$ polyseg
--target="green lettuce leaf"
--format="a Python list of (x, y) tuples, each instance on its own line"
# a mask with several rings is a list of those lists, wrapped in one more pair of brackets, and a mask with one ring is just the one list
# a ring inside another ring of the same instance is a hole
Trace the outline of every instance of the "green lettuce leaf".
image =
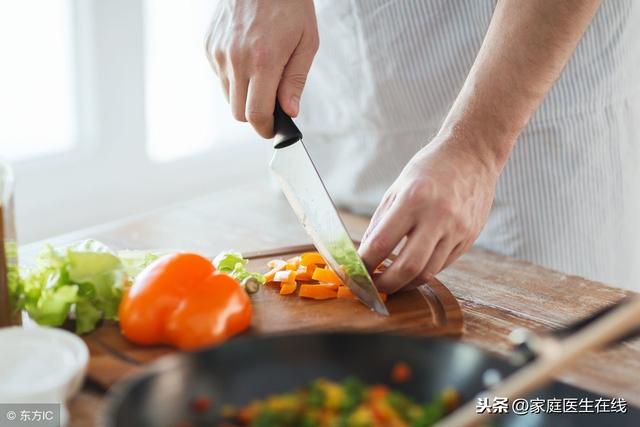
[(117, 256), (120, 260), (125, 271), (129, 277), (133, 278), (137, 277), (140, 272), (150, 264), (165, 254), (152, 252), (136, 250), (123, 250), (117, 252)]
[(256, 272), (251, 272), (246, 269), (246, 267), (248, 260), (243, 258), (241, 253), (231, 250), (219, 254), (214, 258), (213, 263), (217, 270), (226, 273), (242, 284), (246, 279), (251, 278), (263, 285), (266, 281), (264, 275)]
[(126, 267), (120, 258), (103, 243), (93, 240), (88, 240), (57, 249), (48, 244), (38, 256), (34, 268), (22, 271), (18, 283), (11, 292), (18, 309), (26, 310), (30, 317), (40, 324), (50, 326), (61, 326), (70, 316), (75, 318), (76, 332), (81, 334), (91, 331), (101, 319), (117, 320), (118, 308), (126, 285), (134, 275), (127, 272), (138, 272), (155, 258), (145, 255), (143, 262), (138, 257), (134, 267), (132, 258), (128, 258)]

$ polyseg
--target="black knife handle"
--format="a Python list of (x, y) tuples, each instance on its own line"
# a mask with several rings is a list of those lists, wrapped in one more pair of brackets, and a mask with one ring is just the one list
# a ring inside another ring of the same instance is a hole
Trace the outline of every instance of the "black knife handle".
[(302, 139), (302, 134), (293, 121), (282, 109), (277, 99), (276, 101), (274, 115), (274, 130), (275, 136), (273, 145), (274, 149), (278, 149), (287, 147)]

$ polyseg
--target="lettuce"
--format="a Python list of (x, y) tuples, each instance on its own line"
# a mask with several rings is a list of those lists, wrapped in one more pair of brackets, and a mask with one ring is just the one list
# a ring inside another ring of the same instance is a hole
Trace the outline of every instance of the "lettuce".
[[(16, 310), (23, 310), (39, 324), (49, 326), (61, 326), (69, 319), (75, 319), (75, 333), (82, 334), (92, 331), (102, 319), (117, 321), (119, 305), (125, 290), (142, 270), (161, 256), (161, 254), (147, 251), (125, 251), (115, 252), (99, 241), (93, 240), (87, 240), (59, 248), (47, 244), (36, 259), (35, 268), (10, 271), (14, 278), (8, 283), (12, 306)], [(246, 271), (247, 261), (239, 252), (229, 251), (220, 254), (213, 261), (218, 270), (228, 274), (244, 286), (248, 279), (252, 279), (261, 284), (266, 283), (263, 274)]]
[(356, 251), (353, 243), (350, 238), (348, 236), (338, 239), (329, 246), (329, 251), (335, 260), (344, 270), (349, 277), (353, 278), (359, 276), (368, 276), (367, 270)]
[(47, 245), (38, 256), (34, 268), (22, 271), (14, 288), (10, 290), (16, 310), (25, 310), (33, 320), (42, 325), (53, 326), (61, 326), (69, 317), (74, 317), (76, 332), (82, 334), (92, 331), (101, 319), (117, 320), (118, 308), (125, 288), (136, 275), (158, 256), (147, 252), (131, 252), (122, 258), (102, 243), (95, 240), (87, 240), (60, 248)]
[(229, 275), (239, 282), (243, 283), (250, 278), (255, 280), (261, 284), (266, 282), (264, 275), (256, 272), (249, 272), (246, 268), (248, 261), (242, 257), (241, 253), (230, 250), (221, 253), (214, 258), (213, 263), (217, 270), (225, 273)]

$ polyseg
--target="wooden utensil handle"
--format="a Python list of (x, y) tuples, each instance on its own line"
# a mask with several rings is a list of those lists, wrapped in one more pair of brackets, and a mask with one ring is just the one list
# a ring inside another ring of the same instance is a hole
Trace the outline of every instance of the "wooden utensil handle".
[[(623, 305), (608, 313), (562, 341), (557, 341), (555, 346), (547, 348), (540, 357), (481, 395), (491, 400), (495, 397), (513, 399), (523, 397), (532, 391), (548, 382), (560, 371), (588, 351), (598, 349), (623, 336), (640, 324), (640, 297), (636, 297), (626, 301)], [(440, 427), (460, 427), (476, 425), (491, 415), (487, 412), (476, 414), (476, 401), (472, 400), (436, 425)]]

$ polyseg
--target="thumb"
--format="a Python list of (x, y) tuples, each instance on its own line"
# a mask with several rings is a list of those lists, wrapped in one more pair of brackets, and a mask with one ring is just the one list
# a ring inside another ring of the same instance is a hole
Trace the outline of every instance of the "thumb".
[(314, 56), (316, 50), (303, 50), (299, 48), (292, 55), (284, 69), (277, 93), (279, 102), (285, 113), (292, 117), (296, 117), (299, 112), (299, 106), (300, 100)]

